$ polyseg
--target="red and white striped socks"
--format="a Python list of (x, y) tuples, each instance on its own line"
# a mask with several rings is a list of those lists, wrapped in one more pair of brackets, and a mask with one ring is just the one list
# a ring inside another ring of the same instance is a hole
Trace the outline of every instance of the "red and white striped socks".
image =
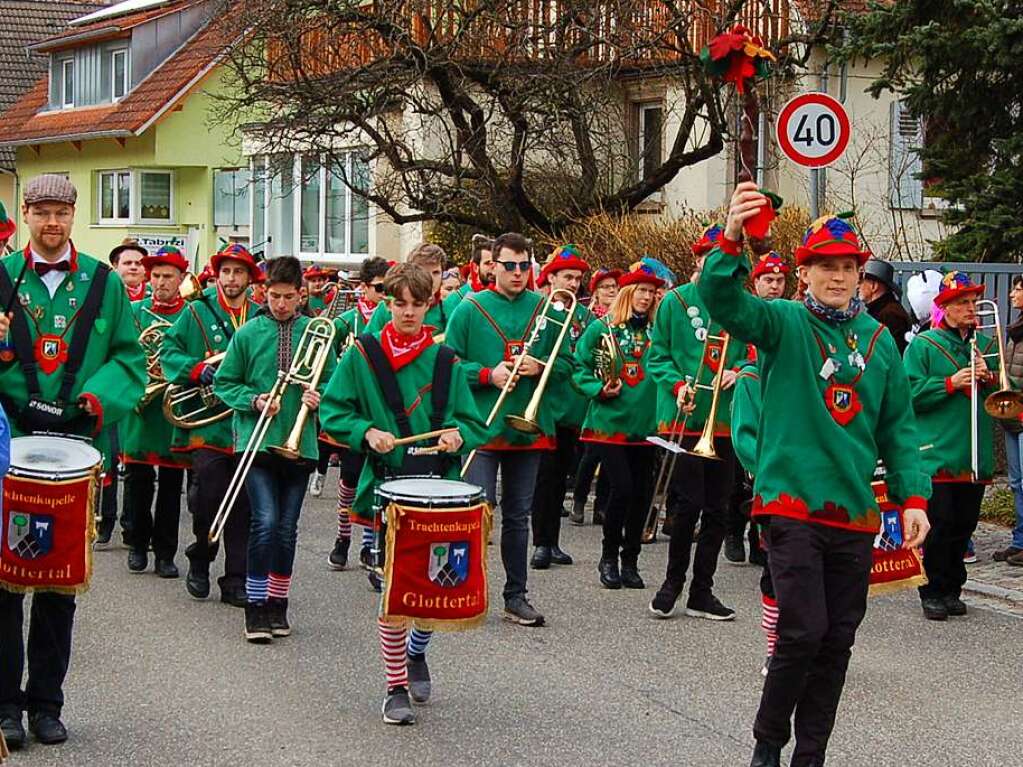
[(388, 689), (408, 686), (407, 657), (407, 629), (394, 626), (378, 618), (378, 631), (381, 653), (385, 668)]
[(285, 576), (270, 572), (269, 576), (268, 593), (269, 598), (287, 599), (289, 595), (292, 576)]
[(762, 594), (762, 621), (761, 626), (764, 632), (767, 643), (767, 656), (773, 656), (778, 637), (777, 629), (779, 612), (777, 600)]
[(340, 539), (350, 539), (352, 526), (350, 519), (350, 511), (354, 503), (356, 494), (356, 488), (348, 486), (343, 480), (339, 478), (338, 485), (338, 503), (337, 507), (338, 515), (338, 530), (337, 537)]

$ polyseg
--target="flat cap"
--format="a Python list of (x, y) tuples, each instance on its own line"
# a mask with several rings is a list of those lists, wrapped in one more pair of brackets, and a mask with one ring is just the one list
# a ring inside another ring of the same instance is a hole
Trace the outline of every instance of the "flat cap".
[(26, 205), (47, 201), (65, 203), (71, 205), (76, 205), (77, 191), (74, 185), (64, 176), (56, 174), (43, 174), (32, 179), (25, 187), (23, 198)]

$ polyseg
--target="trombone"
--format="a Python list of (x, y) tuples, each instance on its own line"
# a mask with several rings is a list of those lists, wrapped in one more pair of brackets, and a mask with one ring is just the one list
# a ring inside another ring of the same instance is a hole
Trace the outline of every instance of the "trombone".
[[(333, 353), (332, 345), (336, 331), (333, 322), (327, 318), (319, 317), (311, 320), (304, 330), (294, 354), (288, 371), (280, 371), (241, 454), (239, 463), (222, 500), (209, 532), (209, 544), (216, 544), (221, 537), (229, 515), (244, 485), (244, 481), (265, 438), (275, 415), (275, 405), (279, 405), (288, 386), (294, 384), (310, 387), (317, 386), (329, 355)], [(303, 403), (293, 428), (284, 446), (266, 448), (287, 458), (297, 458), (301, 430), (311, 410)]]
[[(642, 538), (643, 543), (650, 543), (655, 540), (660, 509), (664, 506), (678, 455), (684, 453), (708, 460), (719, 460), (714, 445), (714, 429), (730, 339), (730, 334), (723, 333), (719, 335), (708, 335), (704, 341), (704, 350), (694, 379), (689, 384), (687, 398), (677, 410), (667, 440), (655, 435), (647, 438), (648, 441), (667, 450), (669, 454), (662, 458), (649, 508)], [(701, 389), (711, 391), (711, 402), (706, 421), (698, 441), (691, 450), (685, 450), (681, 446), (686, 424), (695, 404), (696, 394)], [(699, 383), (709, 345), (714, 341), (721, 341), (721, 348), (718, 368), (710, 384)]]
[[(530, 334), (516, 358), (508, 377), (487, 417), (485, 424), (488, 428), (492, 425), (505, 400), (518, 378), (519, 371), (529, 352), (537, 343), (541, 334), (549, 322), (561, 327), (529, 403), (521, 416), (512, 414), (504, 416), (506, 423), (513, 428), (524, 433), (535, 434), (541, 431), (538, 421), (539, 406), (548, 383), (555, 359), (562, 346), (571, 324), (578, 298), (571, 290), (555, 289), (548, 294)], [(547, 316), (547, 312), (553, 307), (556, 311), (567, 311), (564, 321)], [(461, 477), (465, 476), (476, 454), (473, 449), (462, 468)]]
[[(997, 357), (999, 383), (999, 389), (986, 397), (983, 403), (985, 412), (992, 417), (1001, 420), (1016, 420), (1023, 412), (1023, 393), (1013, 391), (1006, 366), (1003, 334), (996, 302), (988, 299), (983, 299), (976, 302), (977, 324), (970, 339), (971, 375), (971, 472), (973, 481), (977, 481), (979, 474), (979, 408), (980, 388), (977, 377), (978, 369), (978, 361)], [(997, 343), (997, 348), (995, 352), (984, 353), (980, 351), (976, 333), (983, 330), (992, 330)]]

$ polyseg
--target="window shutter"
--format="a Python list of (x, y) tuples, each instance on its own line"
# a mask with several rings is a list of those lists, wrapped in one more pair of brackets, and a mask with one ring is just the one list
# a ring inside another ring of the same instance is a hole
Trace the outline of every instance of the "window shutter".
[(911, 209), (918, 210), (923, 207), (923, 180), (919, 177), (922, 172), (922, 162), (916, 150), (922, 146), (923, 139), (922, 122), (910, 113), (904, 101), (898, 100), (890, 103), (890, 153), (889, 184), (890, 204), (893, 209)]

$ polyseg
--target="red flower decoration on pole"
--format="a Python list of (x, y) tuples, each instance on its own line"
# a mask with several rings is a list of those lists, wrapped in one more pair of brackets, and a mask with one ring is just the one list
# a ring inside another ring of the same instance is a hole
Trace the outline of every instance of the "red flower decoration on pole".
[(756, 36), (745, 26), (735, 25), (731, 31), (720, 34), (713, 38), (701, 52), (700, 56), (708, 72), (726, 82), (733, 82), (739, 95), (746, 93), (747, 81), (757, 78), (767, 78), (770, 74), (770, 63), (775, 61), (774, 55), (764, 47), (762, 40)]

